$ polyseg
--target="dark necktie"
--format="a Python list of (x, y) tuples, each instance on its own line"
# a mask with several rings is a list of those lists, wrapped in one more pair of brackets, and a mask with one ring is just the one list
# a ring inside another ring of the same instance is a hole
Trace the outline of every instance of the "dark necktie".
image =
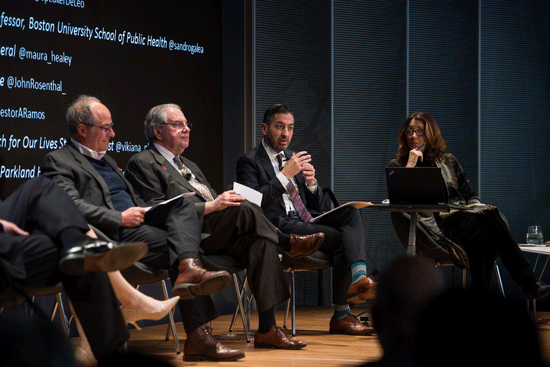
[[(310, 222), (312, 219), (312, 217), (305, 206), (295, 186), (291, 179), (286, 187), (287, 191), (292, 202), (300, 218), (305, 222)], [(276, 157), (279, 165), (279, 170), (281, 171), (283, 167), (283, 153), (279, 153)]]
[(203, 184), (196, 180), (190, 169), (183, 163), (182, 159), (178, 156), (174, 156), (173, 160), (176, 165), (183, 175), (188, 181), (198, 192), (200, 196), (207, 201), (212, 201), (214, 199), (210, 191), (207, 186)]

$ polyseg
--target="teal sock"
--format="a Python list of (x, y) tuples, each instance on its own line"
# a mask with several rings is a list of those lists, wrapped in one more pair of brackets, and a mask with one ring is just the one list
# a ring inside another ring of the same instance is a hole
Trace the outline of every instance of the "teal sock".
[(352, 280), (352, 284), (357, 282), (358, 281), (363, 277), (367, 275), (366, 263), (362, 261), (359, 261), (352, 264), (351, 267)]
[(344, 318), (347, 315), (351, 313), (351, 311), (349, 305), (345, 304), (347, 305), (335, 305), (334, 318), (339, 320)]

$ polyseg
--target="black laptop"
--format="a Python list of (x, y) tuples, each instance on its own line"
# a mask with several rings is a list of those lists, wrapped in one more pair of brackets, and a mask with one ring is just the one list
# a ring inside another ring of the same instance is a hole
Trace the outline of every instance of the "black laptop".
[(388, 197), (391, 205), (397, 204), (398, 205), (435, 205), (448, 204), (448, 195), (441, 171), (440, 167), (417, 167), (413, 168), (397, 167), (386, 167), (386, 178), (388, 193)]

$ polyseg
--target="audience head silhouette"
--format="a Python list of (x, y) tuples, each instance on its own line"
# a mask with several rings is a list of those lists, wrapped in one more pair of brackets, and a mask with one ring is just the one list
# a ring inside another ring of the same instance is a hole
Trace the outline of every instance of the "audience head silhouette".
[(420, 326), (415, 350), (417, 355), (418, 364), (424, 366), (437, 365), (454, 366), (465, 366), (473, 362), (480, 365), (490, 365), (543, 366), (538, 336), (533, 322), (525, 311), (525, 307), (486, 291), (451, 289), (440, 296), (428, 305), (422, 313), (419, 322)]
[(377, 331), (380, 343), (384, 351), (384, 358), (390, 358), (395, 362), (395, 360), (408, 359), (412, 352), (412, 347), (417, 331), (417, 316), (424, 306), (445, 288), (445, 278), (440, 269), (435, 266), (433, 262), (421, 256), (399, 258), (394, 261), (382, 272), (377, 289), (377, 297), (373, 306), (373, 325)]

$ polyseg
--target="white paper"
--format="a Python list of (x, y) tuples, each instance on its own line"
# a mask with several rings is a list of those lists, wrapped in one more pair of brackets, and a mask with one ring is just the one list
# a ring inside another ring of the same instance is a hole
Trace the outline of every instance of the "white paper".
[(261, 204), (263, 195), (259, 192), (244, 185), (234, 182), (233, 186), (233, 190), (235, 190), (238, 195), (242, 195), (243, 196), (249, 201), (261, 207)]
[(187, 193), (183, 193), (177, 196), (162, 202), (149, 207), (145, 207), (146, 212), (147, 212), (161, 205), (163, 205), (181, 197), (185, 197), (195, 195), (195, 193), (193, 192), (189, 192)]

